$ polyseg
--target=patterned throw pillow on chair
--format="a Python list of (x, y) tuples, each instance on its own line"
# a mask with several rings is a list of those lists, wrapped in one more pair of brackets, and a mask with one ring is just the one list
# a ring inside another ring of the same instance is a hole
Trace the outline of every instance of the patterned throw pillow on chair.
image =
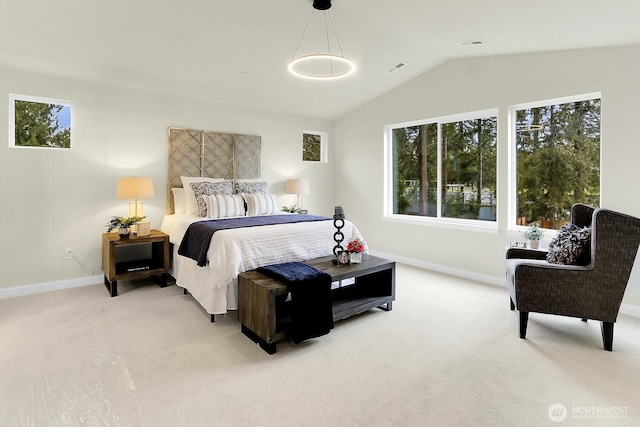
[(568, 223), (561, 228), (557, 237), (550, 242), (548, 253), (546, 259), (549, 263), (569, 265), (585, 265), (590, 262), (591, 242), (591, 227), (579, 227), (572, 223)]

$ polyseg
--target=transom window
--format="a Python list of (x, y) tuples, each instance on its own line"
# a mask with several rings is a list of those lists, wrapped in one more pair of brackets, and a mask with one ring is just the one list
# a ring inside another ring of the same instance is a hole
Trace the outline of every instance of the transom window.
[(9, 147), (26, 148), (70, 149), (72, 142), (71, 113), (72, 105), (70, 101), (14, 94), (10, 94), (9, 114), (10, 118), (9, 127)]
[(460, 221), (472, 220), (496, 222), (497, 113), (492, 110), (386, 127), (388, 148), (388, 163), (387, 214)]
[(601, 100), (599, 93), (511, 107), (512, 139), (512, 159), (511, 188), (512, 198), (510, 223), (517, 225), (536, 225), (543, 228), (558, 229), (570, 220), (571, 206), (575, 203), (582, 203), (597, 207), (600, 201), (600, 118)]

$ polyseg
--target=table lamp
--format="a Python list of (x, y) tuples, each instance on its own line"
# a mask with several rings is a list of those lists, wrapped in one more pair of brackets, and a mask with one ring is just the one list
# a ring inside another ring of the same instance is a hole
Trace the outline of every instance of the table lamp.
[(295, 179), (288, 179), (286, 182), (285, 190), (287, 194), (297, 194), (297, 201), (296, 205), (299, 207), (302, 207), (300, 194), (310, 194), (309, 185), (309, 179), (301, 179), (297, 178)]
[[(130, 177), (118, 179), (117, 186), (117, 199), (129, 199), (129, 217), (137, 216), (144, 217), (143, 204), (141, 199), (154, 197), (154, 191), (153, 182), (150, 177)], [(150, 222), (137, 222), (134, 228), (134, 233), (140, 236), (148, 235), (150, 232)]]

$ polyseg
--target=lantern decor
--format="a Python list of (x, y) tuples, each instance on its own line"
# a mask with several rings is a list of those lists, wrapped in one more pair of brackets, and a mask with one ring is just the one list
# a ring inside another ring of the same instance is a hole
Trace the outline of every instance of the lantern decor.
[(345, 217), (343, 207), (341, 206), (336, 206), (335, 209), (333, 218), (334, 222), (334, 226), (337, 230), (334, 234), (334, 240), (336, 244), (333, 249), (334, 257), (334, 263), (339, 265), (339, 258), (340, 252), (345, 251), (341, 244), (344, 240), (344, 235), (341, 230), (344, 226), (345, 222), (344, 221)]

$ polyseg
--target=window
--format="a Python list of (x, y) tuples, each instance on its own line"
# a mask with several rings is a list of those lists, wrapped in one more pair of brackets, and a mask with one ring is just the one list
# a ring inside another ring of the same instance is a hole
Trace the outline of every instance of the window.
[(302, 161), (321, 162), (326, 163), (326, 140), (327, 136), (325, 132), (307, 131), (303, 131), (303, 140)]
[(387, 197), (389, 204), (388, 212), (394, 215), (407, 215), (439, 219), (496, 221), (497, 116), (495, 110), (449, 117), (408, 124), (387, 126), (387, 141), (391, 141), (389, 156), (391, 173)]
[(71, 103), (67, 101), (11, 94), (10, 101), (9, 147), (67, 149), (71, 148)]
[(542, 228), (557, 229), (570, 220), (571, 205), (581, 203), (599, 207), (600, 193), (600, 93), (581, 96), (511, 107), (512, 132), (515, 148), (511, 164), (516, 166), (511, 175), (512, 187), (512, 207), (511, 224), (522, 225), (537, 225)]

